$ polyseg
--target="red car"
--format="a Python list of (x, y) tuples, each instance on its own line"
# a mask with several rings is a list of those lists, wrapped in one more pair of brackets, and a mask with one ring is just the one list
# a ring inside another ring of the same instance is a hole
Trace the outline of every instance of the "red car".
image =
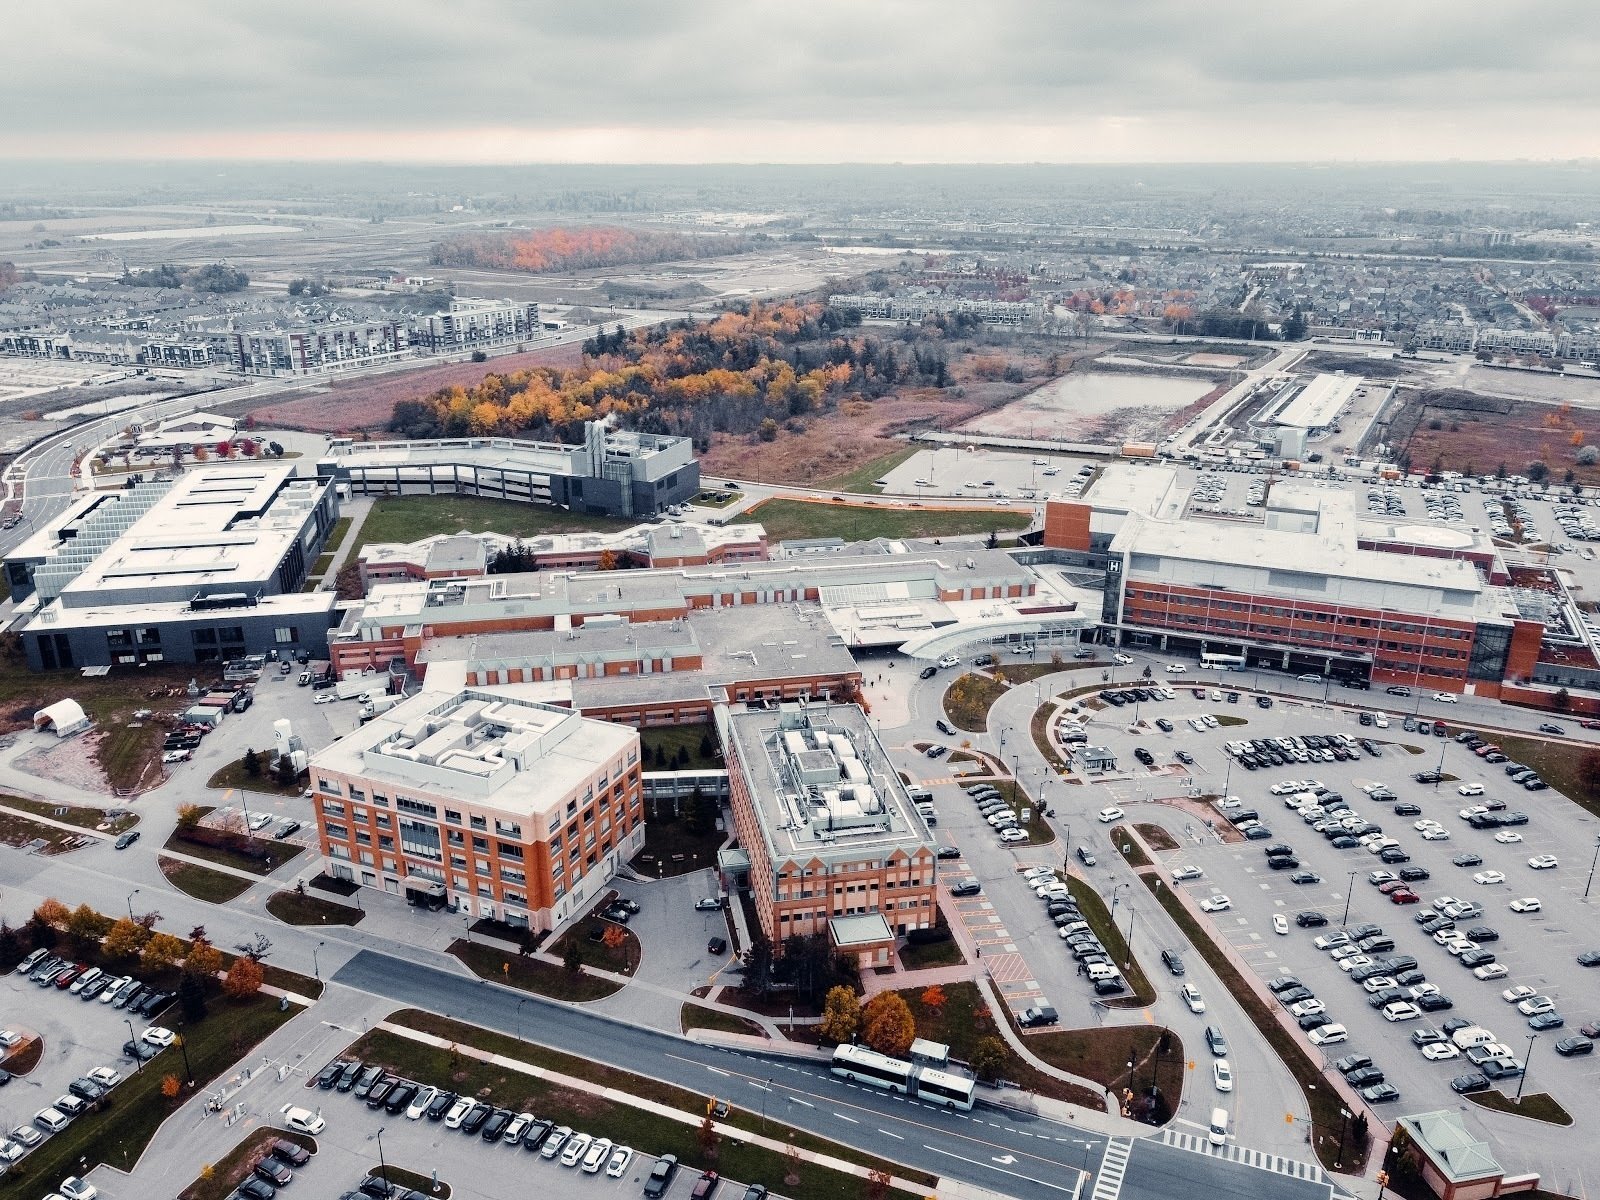
[(1586, 729), (1591, 729), (1600, 730), (1600, 720), (1585, 720), (1580, 722), (1580, 727)]
[(1418, 904), (1421, 898), (1414, 892), (1407, 890), (1397, 890), (1388, 894), (1391, 903), (1398, 905)]
[(52, 982), (57, 989), (66, 990), (75, 978), (87, 969), (84, 964), (77, 964), (57, 976)]

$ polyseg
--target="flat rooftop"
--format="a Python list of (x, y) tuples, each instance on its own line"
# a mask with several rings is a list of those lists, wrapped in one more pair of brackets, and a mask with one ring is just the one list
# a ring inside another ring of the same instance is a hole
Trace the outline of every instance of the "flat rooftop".
[(1333, 374), (1317, 374), (1273, 419), (1275, 424), (1297, 428), (1314, 429), (1326, 428), (1335, 422), (1339, 412), (1350, 400), (1363, 381), (1362, 377)]
[(774, 861), (881, 862), (896, 852), (911, 856), (934, 841), (860, 707), (850, 704), (784, 704), (775, 709), (744, 711), (726, 705), (716, 710), (731, 768), (744, 770), (761, 831)]
[(629, 727), (584, 718), (574, 710), (468, 687), (458, 692), (424, 691), (371, 720), (313, 757), (312, 768), (389, 781), (396, 787), (445, 799), (459, 798), (527, 817), (557, 809), (569, 792), (637, 744), (637, 733)]
[(1161, 519), (1174, 519), (1182, 514), (1189, 492), (1181, 486), (1179, 473), (1171, 467), (1163, 465), (1136, 466), (1129, 463), (1114, 462), (1107, 464), (1079, 499), (1099, 509), (1144, 515)]

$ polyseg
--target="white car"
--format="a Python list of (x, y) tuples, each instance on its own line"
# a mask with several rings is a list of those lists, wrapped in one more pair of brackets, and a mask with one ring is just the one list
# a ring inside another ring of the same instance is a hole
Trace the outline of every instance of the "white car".
[(1505, 882), (1506, 877), (1503, 872), (1496, 870), (1488, 870), (1476, 873), (1473, 877), (1474, 882), (1483, 885), (1497, 885)]
[(1474, 805), (1459, 810), (1458, 815), (1462, 820), (1469, 820), (1476, 816), (1487, 814), (1489, 810), (1485, 805)]
[(1481, 980), (1496, 980), (1508, 976), (1508, 969), (1504, 964), (1496, 962), (1482, 965), (1473, 969), (1474, 976)]
[(465, 1118), (472, 1109), (475, 1102), (471, 1097), (462, 1097), (454, 1102), (448, 1111), (444, 1119), (445, 1127), (451, 1129), (459, 1129)]
[(23, 1158), (27, 1153), (27, 1148), (15, 1141), (7, 1139), (0, 1142), (0, 1163), (7, 1169)]
[(1199, 1014), (1205, 1012), (1205, 1003), (1198, 989), (1192, 984), (1185, 984), (1180, 989), (1180, 997), (1192, 1013)]
[(1231, 899), (1224, 894), (1200, 901), (1201, 910), (1211, 913), (1226, 911), (1231, 908)]
[(1290, 1014), (1297, 1019), (1301, 1017), (1320, 1014), (1326, 1012), (1326, 1006), (1321, 1000), (1313, 998), (1293, 1004), (1289, 1010)]
[(1536, 913), (1542, 911), (1542, 905), (1539, 899), (1532, 897), (1524, 897), (1513, 901), (1508, 906), (1511, 911), (1519, 913)]
[(417, 1120), (424, 1116), (427, 1109), (439, 1095), (438, 1087), (428, 1086), (421, 1089), (406, 1110), (405, 1115), (408, 1120)]
[(67, 1200), (94, 1200), (98, 1193), (98, 1189), (86, 1180), (75, 1176), (68, 1176), (59, 1186), (58, 1193)]
[(1273, 914), (1272, 920), (1273, 930), (1280, 935), (1287, 935), (1289, 931), (1288, 921), (1284, 913)]
[(1523, 839), (1521, 833), (1511, 830), (1503, 830), (1498, 832), (1494, 835), (1494, 839), (1497, 843), (1504, 844), (1513, 844), (1520, 843)]
[(1457, 1058), (1460, 1053), (1459, 1049), (1451, 1042), (1446, 1041), (1428, 1044), (1422, 1047), (1422, 1054), (1424, 1058), (1433, 1061), (1442, 1061)]
[(1202, 877), (1203, 872), (1198, 866), (1186, 865), (1179, 868), (1172, 873), (1172, 879), (1176, 882), (1181, 882)]
[(151, 1045), (161, 1048), (170, 1047), (174, 1043), (176, 1036), (173, 1031), (164, 1027), (152, 1026), (146, 1030), (142, 1036), (142, 1040)]
[(615, 1179), (623, 1177), (626, 1173), (631, 1162), (634, 1152), (630, 1147), (622, 1146), (613, 1150), (605, 1169), (606, 1177)]
[(1383, 1007), (1382, 1014), (1387, 1021), (1394, 1022), (1400, 1022), (1420, 1018), (1421, 1010), (1418, 1006), (1408, 1001), (1395, 1001)]
[(1175, 674), (1181, 674), (1186, 673), (1187, 669), (1185, 664), (1171, 663), (1166, 665), (1165, 669), (1168, 673)]
[(1554, 1004), (1550, 997), (1541, 995), (1536, 995), (1518, 1003), (1517, 1008), (1524, 1016), (1535, 1016), (1554, 1011)]
[(1465, 796), (1476, 796), (1483, 795), (1485, 790), (1481, 783), (1472, 782), (1461, 784), (1458, 788), (1458, 794)]
[(28, 1148), (37, 1147), (44, 1139), (44, 1135), (31, 1125), (19, 1125), (11, 1130), (8, 1136), (12, 1140)]
[(290, 1105), (286, 1105), (279, 1111), (289, 1129), (313, 1135), (320, 1134), (326, 1127), (326, 1120), (316, 1113), (306, 1108)]
[(599, 1172), (609, 1158), (614, 1145), (610, 1139), (602, 1138), (593, 1142), (584, 1153), (580, 1166), (581, 1170), (585, 1173), (594, 1174)]
[(1341, 971), (1348, 974), (1361, 967), (1372, 965), (1375, 960), (1365, 954), (1357, 954), (1338, 961), (1338, 965)]
[(20, 1044), (23, 1040), (23, 1036), (10, 1029), (0, 1031), (0, 1047), (8, 1049), (12, 1048)]
[(1370, 994), (1392, 987), (1398, 986), (1396, 980), (1392, 977), (1380, 975), (1371, 977), (1362, 981), (1362, 987)]
[(1020, 829), (1016, 828), (1007, 828), (1000, 831), (999, 835), (1000, 839), (1004, 843), (1009, 843), (1022, 842), (1028, 840), (1028, 835)]
[(1213, 1079), (1216, 1090), (1224, 1093), (1233, 1091), (1233, 1078), (1230, 1065), (1226, 1059), (1216, 1059), (1213, 1063)]
[(1419, 832), (1424, 832), (1430, 829), (1441, 828), (1438, 821), (1429, 818), (1424, 818), (1414, 822), (1413, 829)]
[(108, 1089), (114, 1086), (122, 1080), (122, 1074), (110, 1067), (99, 1067), (88, 1071), (86, 1077)]
[(331, 692), (325, 691), (319, 693), (314, 697), (313, 702), (316, 705), (323, 705), (333, 703), (336, 698)]
[(1132, 665), (1134, 661), (1131, 656), (1121, 653), (1115, 653), (1112, 660), (1118, 665)]
[(1340, 1024), (1329, 1024), (1310, 1030), (1307, 1036), (1312, 1043), (1319, 1046), (1348, 1041), (1348, 1032), (1346, 1027)]
[(566, 1143), (559, 1156), (559, 1161), (563, 1167), (575, 1167), (587, 1152), (594, 1139), (588, 1133), (575, 1133)]
[(1421, 832), (1421, 840), (1428, 841), (1438, 841), (1449, 840), (1451, 836), (1448, 830), (1437, 826), (1433, 826)]
[(1531, 868), (1537, 870), (1555, 869), (1559, 865), (1556, 856), (1547, 854), (1532, 856), (1526, 864)]
[(35, 1124), (51, 1133), (57, 1133), (66, 1128), (70, 1123), (70, 1119), (65, 1114), (53, 1107), (47, 1107), (37, 1112), (33, 1119)]
[(1440, 691), (1433, 693), (1432, 699), (1436, 702), (1454, 704), (1458, 701), (1455, 694)]
[(1502, 999), (1508, 1003), (1515, 1003), (1533, 996), (1537, 994), (1536, 989), (1527, 985), (1514, 985), (1501, 992)]
[(118, 976), (106, 985), (96, 1000), (103, 1004), (110, 1004), (122, 989), (132, 982), (132, 976)]
[(248, 826), (251, 831), (258, 831), (271, 824), (274, 819), (272, 815), (264, 813), (252, 814), (248, 822)]
[(955, 668), (959, 663), (959, 659), (953, 655), (947, 655), (940, 657), (937, 661), (937, 667), (944, 669)]
[(1115, 806), (1104, 808), (1098, 812), (1097, 819), (1102, 823), (1110, 823), (1115, 821), (1124, 817), (1124, 811)]

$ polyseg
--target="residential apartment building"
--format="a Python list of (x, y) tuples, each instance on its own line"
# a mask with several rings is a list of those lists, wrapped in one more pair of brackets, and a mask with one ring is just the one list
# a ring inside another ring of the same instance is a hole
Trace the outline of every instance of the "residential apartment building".
[(320, 847), (333, 876), (418, 901), (440, 900), (469, 916), (491, 918), (537, 931), (549, 930), (583, 911), (643, 845), (644, 829), (638, 734), (625, 726), (589, 719), (572, 710), (469, 687), (455, 691), (422, 691), (315, 754), (310, 767)]
[(727, 765), (734, 825), (747, 866), (748, 884), (763, 934), (776, 945), (790, 935), (830, 934), (839, 947), (857, 955), (863, 968), (890, 964), (896, 937), (935, 924), (937, 913), (935, 840), (858, 705), (796, 704), (751, 711), (725, 706), (717, 714)]
[(475, 349), (529, 340), (542, 332), (538, 303), (495, 299), (452, 299), (448, 310), (421, 318), (412, 332), (412, 343), (434, 353)]
[(408, 337), (400, 321), (380, 321), (313, 323), (281, 330), (276, 329), (235, 332), (227, 335), (228, 357), (233, 368), (249, 375), (312, 374), (394, 358), (410, 353)]

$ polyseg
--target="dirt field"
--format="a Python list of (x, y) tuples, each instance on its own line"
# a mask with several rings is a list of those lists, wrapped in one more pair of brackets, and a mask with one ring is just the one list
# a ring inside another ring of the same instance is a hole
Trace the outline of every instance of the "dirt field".
[(582, 364), (581, 344), (575, 343), (538, 351), (495, 357), (487, 362), (446, 364), (360, 381), (334, 384), (327, 391), (257, 408), (253, 413), (257, 426), (290, 428), (325, 433), (348, 433), (383, 430), (397, 401), (426, 395), (454, 384), (469, 388), (491, 373), (506, 374), (536, 366), (571, 368)]
[[(1574, 470), (1579, 481), (1586, 484), (1600, 483), (1600, 466), (1577, 466), (1576, 457), (1582, 445), (1600, 445), (1600, 412), (1541, 404), (1506, 401), (1509, 412), (1465, 412), (1450, 407), (1424, 406), (1415, 430), (1405, 445), (1415, 471), (1434, 467), (1489, 476), (1504, 462), (1509, 474), (1526, 474), (1526, 467), (1535, 460), (1547, 464), (1552, 483), (1560, 484), (1569, 468)], [(1429, 428), (1436, 421), (1440, 429)]]

